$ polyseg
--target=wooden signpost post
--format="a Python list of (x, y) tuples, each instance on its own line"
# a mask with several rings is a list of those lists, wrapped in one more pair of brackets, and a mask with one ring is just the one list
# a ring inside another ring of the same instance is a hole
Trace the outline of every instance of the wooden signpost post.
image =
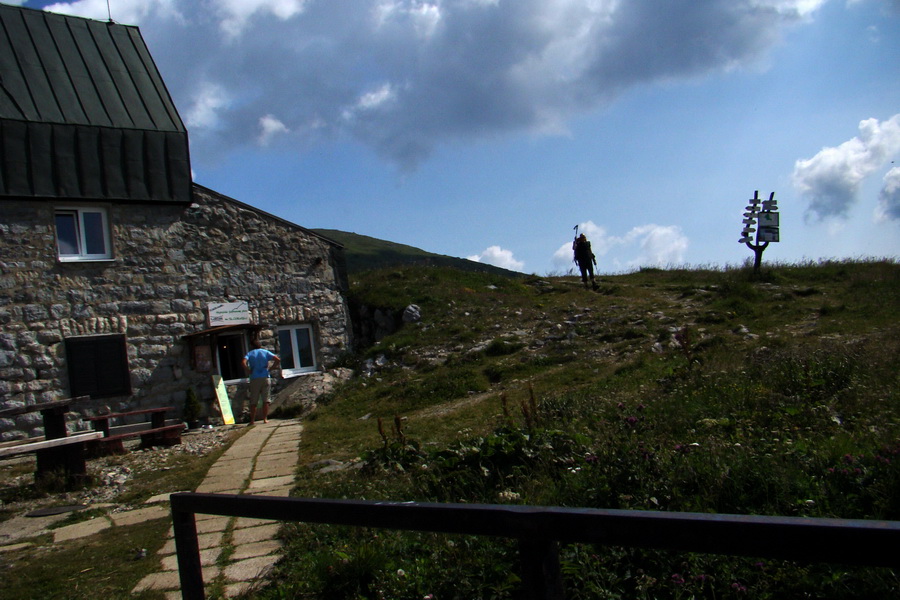
[[(780, 241), (779, 224), (779, 216), (777, 202), (774, 198), (775, 192), (771, 193), (767, 201), (760, 201), (758, 189), (745, 210), (743, 222), (744, 226), (738, 243), (742, 243), (755, 252), (754, 272), (759, 273), (763, 251), (768, 247), (769, 243)], [(758, 229), (753, 226), (758, 224)]]

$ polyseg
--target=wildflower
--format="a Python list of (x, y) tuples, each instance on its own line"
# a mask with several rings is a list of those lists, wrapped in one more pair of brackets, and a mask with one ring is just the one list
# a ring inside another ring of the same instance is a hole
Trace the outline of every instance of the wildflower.
[(629, 424), (629, 425), (633, 425), (637, 423), (638, 421), (639, 420), (635, 417), (633, 416), (629, 416), (625, 418), (625, 422)]
[(686, 582), (685, 581), (681, 574), (677, 573), (675, 573), (671, 575), (671, 581), (676, 585), (682, 585)]
[(406, 575), (405, 571), (402, 569), (398, 569), (396, 573), (398, 577), (405, 577)]
[(734, 582), (731, 584), (731, 588), (735, 590), (738, 593), (745, 593), (747, 592), (747, 588), (743, 585), (738, 582)]

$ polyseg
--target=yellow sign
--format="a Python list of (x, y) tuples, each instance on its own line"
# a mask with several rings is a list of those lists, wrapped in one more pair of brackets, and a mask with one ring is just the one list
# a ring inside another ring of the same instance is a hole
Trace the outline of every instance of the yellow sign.
[(234, 417), (232, 411), (231, 405), (223, 379), (220, 375), (212, 375), (212, 379), (215, 389), (224, 424), (229, 425), (234, 425), (235, 423)]

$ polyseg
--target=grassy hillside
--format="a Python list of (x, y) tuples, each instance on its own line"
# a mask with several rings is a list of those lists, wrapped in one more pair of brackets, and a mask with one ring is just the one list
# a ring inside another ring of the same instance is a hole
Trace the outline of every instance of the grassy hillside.
[(372, 270), (411, 265), (443, 267), (450, 267), (465, 271), (471, 271), (510, 276), (521, 276), (521, 274), (494, 266), (465, 259), (432, 253), (410, 246), (382, 240), (359, 234), (330, 229), (315, 229), (312, 231), (341, 243), (345, 248), (348, 272), (352, 275)]
[[(321, 497), (502, 503), (826, 517), (900, 519), (900, 323), (900, 267), (891, 261), (772, 266), (757, 277), (747, 270), (650, 270), (602, 279), (601, 292), (586, 291), (575, 278), (509, 278), (437, 268), (409, 267), (363, 273), (352, 279), (351, 293), (365, 305), (420, 305), (423, 317), (353, 359), (360, 375), (332, 394), (308, 419), (301, 448), (303, 464), (329, 460), (356, 467), (324, 474), (312, 468), (301, 471), (298, 494)], [(392, 598), (516, 598), (518, 582), (515, 546), (501, 540), (367, 531), (301, 525), (289, 527), (290, 553), (275, 584), (257, 597)], [(895, 597), (900, 581), (893, 571), (572, 545), (562, 550), (567, 598), (706, 598)]]

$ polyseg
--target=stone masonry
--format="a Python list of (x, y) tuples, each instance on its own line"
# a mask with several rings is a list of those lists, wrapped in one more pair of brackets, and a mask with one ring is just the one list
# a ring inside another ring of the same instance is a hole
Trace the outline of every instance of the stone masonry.
[[(80, 418), (107, 406), (114, 411), (170, 405), (181, 407), (191, 386), (208, 402), (215, 398), (209, 372), (193, 372), (188, 342), (183, 336), (206, 328), (208, 303), (248, 301), (252, 323), (258, 326), (264, 346), (275, 349), (277, 325), (310, 324), (314, 329), (318, 364), (328, 366), (351, 347), (351, 323), (344, 293), (347, 286), (342, 247), (303, 228), (195, 184), (192, 204), (186, 206), (153, 204), (106, 204), (115, 258), (96, 262), (58, 262), (52, 200), (3, 201), (0, 213), (0, 408), (34, 404), (70, 396), (64, 341), (67, 337), (116, 333), (126, 336), (132, 395), (124, 397), (105, 398), (75, 406), (70, 416), (69, 430), (87, 429)], [(30, 413), (14, 419), (0, 419), (0, 441), (42, 435), (40, 413)]]

